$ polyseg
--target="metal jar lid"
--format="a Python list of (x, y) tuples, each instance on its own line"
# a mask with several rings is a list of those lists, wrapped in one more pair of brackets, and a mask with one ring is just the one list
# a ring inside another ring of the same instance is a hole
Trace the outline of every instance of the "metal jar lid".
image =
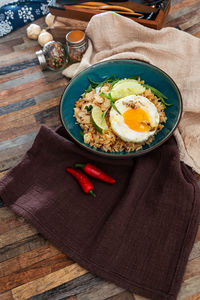
[(44, 54), (42, 50), (40, 50), (36, 52), (37, 57), (40, 65), (42, 69), (43, 70), (44, 70), (48, 67), (47, 66), (46, 60)]
[[(76, 47), (81, 46), (86, 43), (87, 43), (87, 38), (84, 32), (80, 30), (73, 30), (69, 32), (68, 32), (66, 36), (66, 43), (73, 47)], [(80, 36), (78, 38), (73, 40), (72, 37), (73, 33), (74, 35), (75, 33)]]

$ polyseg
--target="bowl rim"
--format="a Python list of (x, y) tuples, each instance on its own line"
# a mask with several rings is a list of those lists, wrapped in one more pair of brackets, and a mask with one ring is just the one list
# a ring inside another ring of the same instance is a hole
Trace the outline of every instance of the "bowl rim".
[[(167, 141), (173, 134), (176, 129), (177, 128), (182, 116), (183, 110), (183, 101), (181, 93), (177, 85), (173, 79), (164, 71), (160, 68), (154, 65), (147, 62), (136, 59), (108, 59), (110, 60), (106, 60), (99, 62), (95, 63), (81, 71), (72, 78), (71, 79), (65, 88), (61, 96), (59, 106), (59, 115), (61, 123), (69, 136), (70, 136), (72, 140), (82, 148), (83, 148), (90, 152), (99, 156), (104, 157), (115, 159), (125, 159), (132, 158), (144, 155), (150, 152), (159, 147)], [(64, 99), (64, 95), (66, 92), (66, 90), (70, 88), (70, 86), (75, 79), (83, 73), (87, 71), (89, 69), (98, 65), (100, 65), (111, 62), (119, 62), (117, 61), (126, 62), (135, 62), (140, 63), (146, 65), (148, 65), (164, 74), (174, 85), (179, 95), (180, 103), (180, 108), (179, 113), (177, 117), (177, 120), (173, 128), (168, 135), (159, 142), (152, 146), (146, 149), (145, 149), (141, 152), (130, 152), (119, 154), (116, 152), (100, 152), (93, 148), (88, 147), (87, 145), (78, 141), (70, 132), (66, 127), (63, 120), (61, 110)]]

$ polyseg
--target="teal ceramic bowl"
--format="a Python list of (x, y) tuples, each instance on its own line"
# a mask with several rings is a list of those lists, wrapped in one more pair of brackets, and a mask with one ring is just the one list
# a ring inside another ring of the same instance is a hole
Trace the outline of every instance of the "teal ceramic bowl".
[[(150, 64), (135, 60), (128, 60), (111, 60), (95, 64), (81, 72), (75, 77), (70, 82), (66, 88), (61, 99), (60, 106), (60, 113), (61, 121), (64, 127), (73, 140), (86, 150), (87, 150), (99, 155), (114, 158), (127, 158), (142, 155), (149, 152), (163, 144), (172, 134), (178, 125), (182, 112), (182, 100), (180, 92), (174, 81), (164, 72), (160, 69)], [(94, 81), (100, 82), (113, 75), (113, 74), (118, 78), (127, 78), (133, 76), (138, 76), (148, 84), (156, 88), (169, 98), (167, 101), (172, 104), (171, 106), (166, 108), (165, 111), (167, 118), (164, 128), (155, 136), (155, 138), (151, 144), (143, 146), (142, 150), (129, 152), (121, 151), (123, 152), (104, 152), (103, 150), (94, 148), (89, 145), (84, 143), (80, 127), (73, 116), (73, 110), (75, 103), (89, 86), (89, 82), (88, 77)]]

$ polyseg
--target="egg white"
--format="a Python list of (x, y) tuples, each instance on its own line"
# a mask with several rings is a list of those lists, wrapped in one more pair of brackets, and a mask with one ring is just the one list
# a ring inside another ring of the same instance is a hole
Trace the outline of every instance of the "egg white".
[[(116, 106), (121, 115), (112, 107), (110, 111), (110, 121), (111, 127), (115, 134), (119, 136), (123, 141), (128, 142), (133, 142), (138, 143), (146, 141), (149, 137), (154, 135), (158, 126), (159, 122), (159, 115), (156, 107), (150, 100), (145, 97), (138, 95), (132, 95), (125, 97), (118, 100), (115, 103)], [(149, 116), (150, 125), (155, 130), (140, 132), (138, 132), (130, 128), (129, 127), (124, 121), (123, 114), (124, 112), (130, 109), (131, 108), (126, 106), (126, 103), (133, 103), (135, 104), (142, 109), (146, 111)]]

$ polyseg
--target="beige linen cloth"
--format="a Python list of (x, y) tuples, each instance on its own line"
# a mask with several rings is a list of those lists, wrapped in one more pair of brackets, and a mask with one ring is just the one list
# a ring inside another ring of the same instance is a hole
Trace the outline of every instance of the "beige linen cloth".
[(71, 79), (76, 74), (95, 63), (111, 59), (137, 59), (145, 61), (160, 68), (173, 78), (180, 90), (183, 100), (183, 114), (177, 130), (174, 134), (178, 144), (180, 155), (180, 159), (193, 168), (193, 170), (200, 174), (200, 39), (174, 28), (164, 28), (160, 30), (156, 30), (145, 27), (130, 19), (111, 12), (107, 12), (94, 16), (90, 21), (86, 29), (86, 33), (90, 40), (89, 46), (80, 64), (74, 64), (63, 71), (64, 75)]

